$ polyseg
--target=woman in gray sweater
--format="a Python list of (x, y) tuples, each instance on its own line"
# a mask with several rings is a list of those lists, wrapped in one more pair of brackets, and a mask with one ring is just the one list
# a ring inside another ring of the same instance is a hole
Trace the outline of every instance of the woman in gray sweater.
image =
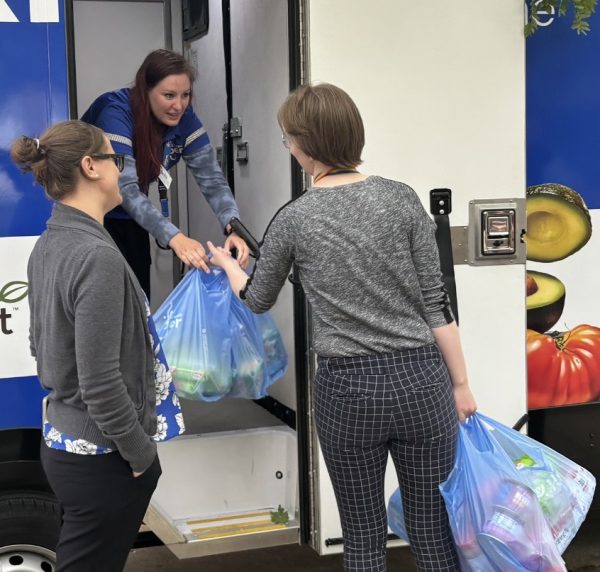
[(226, 251), (209, 243), (213, 263), (225, 269), (235, 293), (255, 312), (266, 312), (275, 302), (294, 262), (314, 315), (314, 346), (318, 356), (318, 370), (314, 381), (315, 419), (320, 443), (335, 492), (343, 530), (345, 571), (384, 572), (387, 528), (383, 479), (389, 453), (392, 457), (399, 479), (410, 545), (419, 570), (460, 570), (439, 486), (453, 467), (458, 424), (477, 409), (469, 385), (457, 328), (441, 278), (434, 225), (414, 191), (405, 184), (375, 176), (367, 176), (357, 171), (364, 142), (363, 124), (356, 105), (344, 91), (330, 84), (302, 86), (287, 97), (278, 114), (284, 144), (306, 172), (313, 176), (313, 187), (278, 211), (266, 231), (258, 258), (250, 279)]
[(41, 384), (49, 391), (44, 419), (41, 460), (49, 482), (63, 509), (63, 520), (57, 550), (57, 572), (116, 572), (122, 570), (161, 472), (156, 449), (158, 383), (154, 376), (157, 369), (145, 299), (138, 281), (102, 224), (105, 214), (122, 202), (118, 182), (124, 156), (115, 154), (102, 130), (79, 121), (67, 121), (51, 127), (38, 139), (22, 136), (12, 146), (12, 159), (25, 171), (29, 171), (55, 203), (45, 232), (38, 238), (28, 264), (29, 296), (31, 316), (30, 341)]

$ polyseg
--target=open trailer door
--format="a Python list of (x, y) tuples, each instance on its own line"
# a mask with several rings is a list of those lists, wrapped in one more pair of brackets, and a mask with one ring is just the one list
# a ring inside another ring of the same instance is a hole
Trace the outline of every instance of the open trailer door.
[[(297, 410), (296, 406), (295, 327), (292, 285), (287, 283), (272, 312), (287, 350), (289, 363), (286, 375), (269, 388), (267, 397), (256, 400), (223, 398), (214, 402), (181, 400), (187, 430), (184, 437), (159, 445), (163, 473), (153, 500), (148, 522), (175, 554), (181, 558), (298, 542), (299, 535)], [(204, 125), (237, 201), (242, 222), (259, 241), (276, 210), (291, 198), (290, 167), (289, 155), (282, 145), (275, 115), (289, 88), (287, 3), (276, 0), (251, 0), (245, 1), (209, 0), (188, 4), (201, 10), (207, 24), (192, 36), (184, 36), (183, 52), (197, 70), (198, 78), (194, 86), (193, 106)], [(223, 233), (190, 173), (178, 183), (183, 228), (204, 245), (208, 239), (220, 245), (224, 240)]]

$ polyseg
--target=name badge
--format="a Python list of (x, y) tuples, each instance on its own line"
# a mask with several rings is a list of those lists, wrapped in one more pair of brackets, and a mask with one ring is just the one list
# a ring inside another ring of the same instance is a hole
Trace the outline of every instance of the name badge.
[(159, 177), (160, 180), (166, 188), (168, 190), (170, 187), (172, 182), (172, 178), (164, 166), (161, 166)]

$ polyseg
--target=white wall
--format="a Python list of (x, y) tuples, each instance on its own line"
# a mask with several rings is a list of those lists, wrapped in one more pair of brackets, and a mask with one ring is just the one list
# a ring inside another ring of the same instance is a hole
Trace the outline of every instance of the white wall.
[[(428, 209), (430, 188), (447, 187), (453, 190), (452, 226), (468, 224), (468, 201), (472, 199), (520, 197), (525, 196), (525, 72), (523, 0), (430, 0), (421, 3), (410, 0), (313, 0), (309, 5), (310, 80), (331, 82), (347, 90), (360, 108), (367, 132), (363, 171), (400, 180), (414, 187)], [(461, 332), (472, 385), (482, 411), (510, 425), (526, 412), (525, 322), (524, 265), (482, 267), (456, 266), (456, 274)], [(341, 536), (329, 481), (323, 479), (321, 537)], [(394, 470), (388, 470), (388, 487), (394, 486)]]
[(165, 46), (163, 3), (152, 1), (141, 2), (123, 1), (86, 1), (74, 1), (74, 25), (78, 113), (80, 117), (101, 93), (130, 86), (140, 65), (149, 52)]

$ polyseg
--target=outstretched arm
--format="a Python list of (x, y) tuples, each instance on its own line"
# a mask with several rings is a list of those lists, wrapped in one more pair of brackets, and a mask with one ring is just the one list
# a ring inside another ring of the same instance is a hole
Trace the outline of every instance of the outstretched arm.
[[(241, 218), (234, 198), (221, 169), (216, 159), (214, 151), (205, 133), (200, 138), (204, 145), (192, 152), (186, 149), (183, 156), (184, 160), (200, 189), (220, 223), (223, 229), (227, 230), (227, 225), (232, 218)], [(249, 249), (245, 242), (233, 232), (228, 237), (225, 243), (225, 247), (228, 251), (234, 247), (237, 251), (237, 259), (244, 269), (249, 263)]]
[(226, 273), (233, 291), (236, 296), (240, 299), (240, 292), (246, 287), (249, 277), (236, 260), (230, 255), (229, 251), (222, 247), (218, 247), (208, 240), (207, 245), (212, 256), (211, 263), (222, 268)]

